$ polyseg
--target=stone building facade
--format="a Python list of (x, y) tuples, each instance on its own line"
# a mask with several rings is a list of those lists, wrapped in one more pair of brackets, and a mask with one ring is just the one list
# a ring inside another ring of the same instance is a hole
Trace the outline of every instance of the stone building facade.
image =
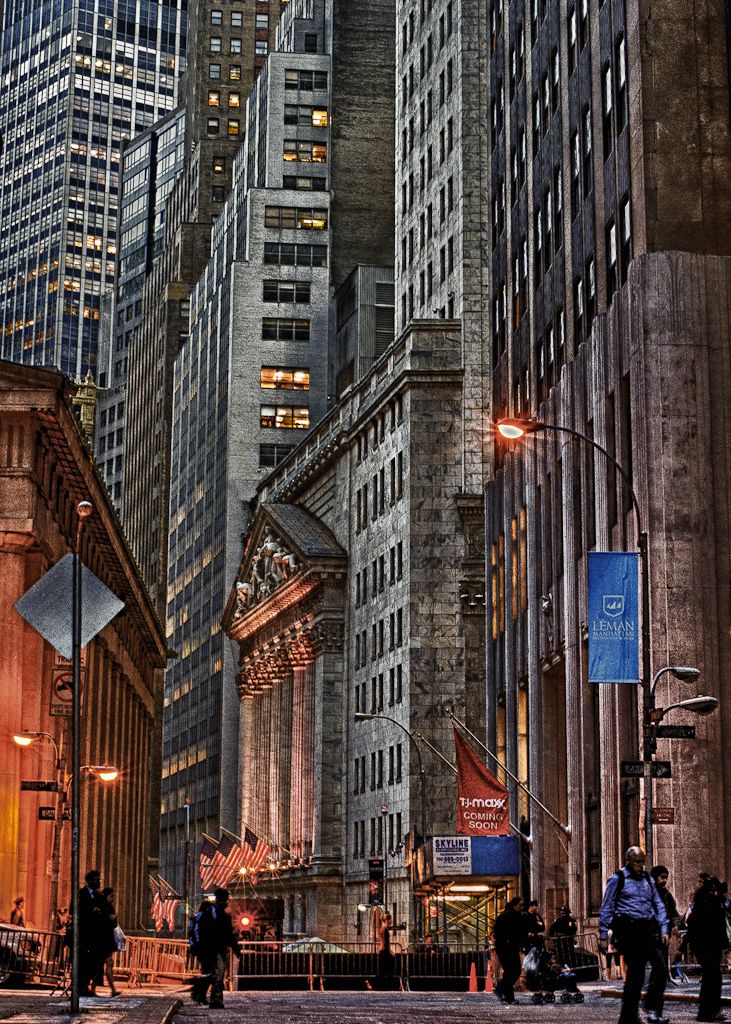
[[(166, 654), (164, 636), (71, 406), (72, 386), (60, 373), (2, 362), (0, 366), (0, 551), (2, 592), (0, 611), (4, 641), (2, 709), (0, 713), (0, 786), (4, 811), (0, 825), (0, 907), (9, 908), (18, 893), (26, 898), (26, 919), (39, 928), (49, 928), (55, 908), (70, 903), (70, 825), (39, 819), (39, 807), (54, 804), (57, 816), (64, 805), (62, 795), (21, 791), (21, 779), (64, 781), (70, 766), (71, 721), (59, 682), (69, 670), (52, 649), (14, 610), (13, 604), (72, 548), (76, 534), (78, 501), (89, 500), (94, 507), (81, 532), (81, 561), (125, 603), (124, 609), (83, 651), (83, 703), (80, 763), (84, 765), (114, 764), (121, 772), (119, 780), (107, 787), (87, 771), (81, 779), (81, 872), (97, 866), (116, 891), (119, 917), (130, 930), (148, 926), (148, 872), (157, 866), (162, 683)], [(53, 744), (43, 739), (24, 749), (14, 744), (11, 737), (21, 731), (49, 732), (59, 746), (61, 765), (57, 765)]]
[[(688, 4), (593, 2), (504, 4), (497, 0), (490, 7), (489, 37), (491, 220), (491, 343), (493, 416), (532, 417), (577, 429), (604, 446), (629, 474), (650, 539), (652, 668), (688, 663), (702, 670), (696, 689), (664, 678), (657, 696), (661, 706), (702, 691), (720, 698), (719, 712), (709, 721), (696, 720), (697, 741), (660, 743), (658, 756), (672, 762), (673, 780), (654, 783), (656, 805), (674, 807), (676, 824), (654, 828), (655, 859), (670, 866), (678, 892), (690, 891), (698, 869), (728, 873), (730, 824), (722, 796), (728, 728), (726, 672), (728, 612), (722, 579), (727, 575), (728, 469), (715, 444), (728, 434), (718, 415), (728, 393), (727, 277), (730, 149), (726, 11)], [(532, 435), (519, 450), (497, 444), (485, 500), (489, 585), (487, 684), (488, 734), (514, 765), (526, 760), (532, 787), (572, 829), (566, 844), (534, 807), (528, 815), (532, 847), (532, 885), (548, 911), (567, 899), (585, 921), (597, 913), (604, 882), (629, 844), (641, 840), (642, 787), (620, 776), (620, 761), (641, 757), (642, 702), (636, 688), (589, 685), (586, 661), (586, 552), (637, 548), (630, 496), (611, 463), (589, 447), (549, 432)], [(708, 805), (715, 807), (710, 832), (698, 822)]]
[[(392, 139), (393, 23), (386, 0), (371, 0), (358, 8), (357, 21), (326, 0), (309, 5), (293, 0), (282, 14), (276, 44), (246, 103), (246, 137), (234, 162), (232, 191), (212, 231), (211, 254), (191, 295), (190, 331), (175, 360), (173, 377), (167, 623), (170, 643), (182, 656), (168, 672), (163, 775), (162, 854), (169, 877), (183, 878), (185, 799), (192, 800), (194, 840), (223, 826), (240, 835), (239, 732), (235, 658), (217, 627), (240, 559), (242, 533), (251, 522), (251, 505), (261, 480), (332, 405), (334, 332), (331, 320), (331, 291), (348, 275), (344, 262), (388, 261), (392, 252), (393, 183), (386, 160), (375, 185), (362, 149)], [(355, 46), (344, 37), (373, 30), (369, 48)], [(365, 108), (355, 83), (368, 80), (371, 100)], [(350, 56), (347, 67), (342, 64), (341, 44)], [(330, 204), (338, 196), (337, 216)]]
[[(450, 834), (454, 829), (456, 785), (434, 754), (421, 750), (428, 781), (423, 822), (418, 760), (403, 729), (422, 735), (454, 761), (450, 709), (478, 732), (484, 732), (482, 509), (459, 491), (464, 469), (461, 448), (462, 351), (459, 323), (440, 320), (414, 323), (260, 487), (256, 512), (224, 619), (225, 632), (239, 645), (239, 693), (242, 700), (242, 818), (272, 843), (279, 867), (274, 887), (285, 895), (285, 930), (362, 939), (357, 906), (367, 902), (368, 858), (388, 856), (389, 905), (412, 932), (415, 923), (403, 843), (412, 826), (421, 834)], [(392, 721), (355, 721), (356, 712), (382, 714)], [(257, 891), (269, 890), (264, 877)]]

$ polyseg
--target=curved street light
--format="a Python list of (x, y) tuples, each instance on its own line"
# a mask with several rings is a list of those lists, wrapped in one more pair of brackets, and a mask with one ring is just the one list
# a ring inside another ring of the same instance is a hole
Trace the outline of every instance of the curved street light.
[(425, 777), (420, 747), (416, 738), (405, 726), (396, 719), (390, 716), (375, 713), (355, 712), (354, 717), (355, 721), (363, 721), (381, 719), (389, 722), (400, 728), (411, 740), (417, 755), (419, 767), (421, 798), (421, 822), (422, 842), (426, 837), (426, 798)]
[(645, 795), (645, 846), (648, 866), (653, 863), (653, 845), (651, 813), (652, 805), (652, 737), (653, 731), (651, 714), (654, 708), (653, 682), (651, 676), (650, 623), (650, 586), (648, 560), (648, 536), (643, 524), (640, 506), (630, 477), (619, 461), (605, 448), (591, 437), (573, 428), (533, 419), (502, 418), (496, 422), (497, 431), (507, 440), (516, 441), (532, 433), (550, 430), (568, 434), (597, 450), (614, 466), (624, 482), (630, 495), (636, 523), (640, 568), (642, 615), (642, 664), (641, 683), (643, 690), (643, 730), (641, 747)]

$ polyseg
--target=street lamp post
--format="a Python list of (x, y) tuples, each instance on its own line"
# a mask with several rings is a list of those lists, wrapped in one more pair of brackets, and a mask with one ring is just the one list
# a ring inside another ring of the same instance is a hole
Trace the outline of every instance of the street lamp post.
[(648, 557), (648, 536), (643, 524), (639, 503), (630, 478), (624, 468), (610, 452), (591, 437), (577, 430), (562, 425), (535, 420), (501, 419), (496, 424), (500, 435), (509, 440), (517, 440), (530, 433), (552, 430), (570, 435), (589, 445), (599, 452), (615, 467), (628, 489), (635, 517), (640, 565), (642, 620), (642, 658), (641, 681), (643, 692), (643, 728), (641, 750), (644, 769), (645, 809), (645, 838), (647, 865), (652, 865), (652, 830), (650, 816), (651, 804), (652, 727), (651, 720), (652, 699), (650, 629), (650, 587)]
[(357, 712), (354, 716), (355, 721), (362, 721), (380, 719), (384, 720), (396, 725), (408, 736), (412, 743), (417, 755), (419, 767), (420, 785), (421, 809), (421, 828), (422, 842), (426, 836), (426, 795), (425, 778), (420, 747), (416, 738), (405, 726), (396, 719), (389, 716), (373, 713)]
[(80, 549), (81, 534), (85, 520), (93, 513), (93, 505), (87, 501), (79, 501), (76, 509), (78, 518), (73, 553), (72, 596), (72, 799), (71, 817), (72, 827), (71, 863), (72, 949), (72, 965), (70, 1009), (72, 1013), (79, 1013), (79, 956), (80, 952), (79, 905), (80, 777), (81, 705), (81, 648), (82, 626), (82, 579)]

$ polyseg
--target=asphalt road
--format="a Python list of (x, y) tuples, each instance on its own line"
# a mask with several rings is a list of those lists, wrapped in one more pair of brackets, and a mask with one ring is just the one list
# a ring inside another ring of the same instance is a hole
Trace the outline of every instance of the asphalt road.
[[(225, 994), (225, 1009), (215, 1010), (196, 1006), (187, 999), (175, 1016), (173, 1024), (202, 1024), (206, 1019), (221, 1024), (310, 1024), (425, 1024), (466, 1024), (475, 1021), (517, 1022), (524, 1024), (616, 1024), (619, 1011), (619, 1000), (602, 998), (597, 992), (586, 992), (586, 1002), (576, 1005), (533, 1005), (524, 994), (513, 1007), (506, 1007), (494, 995), (453, 993), (400, 993), (354, 992), (295, 993), (236, 992)], [(671, 1005), (665, 1009), (673, 1024), (693, 1021), (697, 1012), (697, 1005)]]

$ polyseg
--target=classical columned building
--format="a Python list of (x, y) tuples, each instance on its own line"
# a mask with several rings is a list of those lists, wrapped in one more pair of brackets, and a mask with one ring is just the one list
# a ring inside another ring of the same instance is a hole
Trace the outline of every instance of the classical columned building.
[[(84, 499), (94, 507), (81, 532), (80, 552), (82, 562), (124, 603), (124, 608), (82, 651), (82, 718), (80, 760), (82, 766), (114, 765), (120, 772), (118, 780), (105, 787), (95, 772), (82, 768), (80, 852), (81, 872), (97, 867), (116, 891), (119, 917), (129, 931), (148, 926), (148, 872), (157, 865), (161, 749), (162, 679), (166, 656), (165, 638), (71, 406), (74, 386), (58, 371), (0, 362), (0, 628), (3, 637), (2, 698), (0, 709), (0, 907), (5, 914), (18, 894), (26, 898), (26, 920), (39, 928), (49, 928), (56, 906), (70, 905), (70, 825), (63, 814), (70, 807), (62, 790), (70, 791), (71, 725), (68, 680), (70, 666), (21, 617), (13, 605), (71, 549), (77, 535), (77, 504)], [(20, 785), (25, 779), (57, 783), (59, 792), (35, 792)], [(43, 733), (28, 748), (15, 745), (12, 736), (20, 732)]]
[(330, 531), (307, 510), (294, 504), (263, 505), (250, 537), (236, 587), (236, 601), (227, 620), (229, 636), (240, 645), (239, 693), (242, 700), (242, 820), (272, 846), (273, 857), (293, 881), (284, 917), (290, 931), (319, 934), (341, 922), (340, 869), (344, 824), (338, 809), (342, 806), (342, 719), (344, 704), (344, 646), (347, 556)]

